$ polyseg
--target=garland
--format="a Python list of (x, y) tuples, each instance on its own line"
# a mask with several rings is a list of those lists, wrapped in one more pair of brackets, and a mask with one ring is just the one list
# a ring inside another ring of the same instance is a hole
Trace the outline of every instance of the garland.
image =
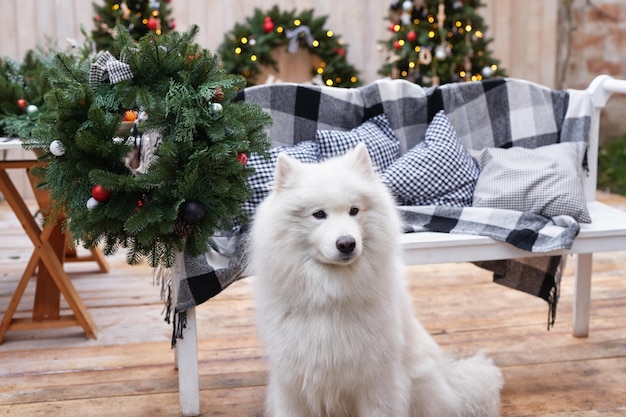
[(225, 74), (216, 57), (192, 41), (199, 29), (194, 26), (189, 31), (158, 36), (149, 33), (136, 43), (125, 28), (119, 27), (113, 50), (120, 51), (119, 57), (106, 52), (90, 65), (73, 60), (62, 54), (57, 55), (49, 76), (53, 87), (45, 98), (49, 110), (41, 112), (31, 139), (26, 140), (24, 147), (40, 152), (39, 159), (47, 164), (33, 173), (40, 178), (40, 186), (50, 189), (54, 214), (64, 213), (67, 217), (66, 225), (74, 237), (88, 248), (100, 244), (107, 256), (122, 247), (128, 248), (127, 260), (131, 265), (146, 257), (152, 266), (172, 266), (178, 251), (200, 254), (206, 251), (213, 233), (245, 218), (240, 206), (250, 194), (247, 179), (254, 169), (244, 164), (250, 152), (265, 153), (269, 145), (266, 130), (272, 119), (259, 107), (232, 100), (245, 83), (243, 77)]
[(247, 18), (246, 24), (236, 24), (234, 28), (226, 34), (223, 42), (217, 50), (226, 72), (244, 75), (249, 85), (254, 85), (262, 66), (271, 66), (278, 72), (277, 62), (272, 58), (272, 51), (279, 47), (286, 47), (289, 52), (295, 53), (300, 46), (304, 48), (321, 59), (321, 64), (316, 68), (311, 69), (312, 78), (324, 85), (342, 87), (357, 87), (360, 83), (356, 69), (346, 61), (347, 45), (332, 31), (324, 28), (327, 17), (314, 17), (313, 10), (307, 10), (298, 15), (294, 11), (282, 13), (276, 5), (270, 10), (266, 12), (256, 9), (252, 17)]

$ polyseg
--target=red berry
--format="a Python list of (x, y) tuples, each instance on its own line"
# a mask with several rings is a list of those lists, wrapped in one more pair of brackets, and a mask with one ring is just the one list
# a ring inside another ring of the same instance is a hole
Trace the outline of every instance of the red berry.
[(18, 106), (23, 109), (25, 109), (28, 103), (27, 102), (25, 99), (18, 99), (17, 102)]

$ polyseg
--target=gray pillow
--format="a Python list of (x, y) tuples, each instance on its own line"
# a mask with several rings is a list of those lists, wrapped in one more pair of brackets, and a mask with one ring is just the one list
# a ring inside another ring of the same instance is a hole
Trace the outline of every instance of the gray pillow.
[(479, 171), (476, 163), (458, 139), (454, 129), (444, 111), (442, 110), (436, 114), (426, 130), (424, 139), (398, 159), (383, 172), (382, 181), (389, 187), (399, 204), (404, 205), (441, 205), (461, 207), (471, 206), (474, 187), (478, 177)]
[(580, 143), (566, 142), (529, 149), (521, 147), (514, 147), (506, 149), (498, 148), (488, 148), (481, 150), (476, 159), (481, 171), (474, 191), (473, 206), (497, 208), (531, 212), (550, 218), (561, 215), (569, 215), (581, 223), (590, 223), (591, 219), (588, 211), (581, 179), (582, 153)]
[(373, 163), (379, 172), (383, 171), (397, 159), (399, 155), (399, 142), (392, 129), (384, 112), (367, 120), (360, 125), (348, 131), (332, 130), (317, 130), (315, 139), (319, 145), (320, 156), (322, 160), (333, 157), (342, 155), (354, 147), (361, 142), (365, 143)]

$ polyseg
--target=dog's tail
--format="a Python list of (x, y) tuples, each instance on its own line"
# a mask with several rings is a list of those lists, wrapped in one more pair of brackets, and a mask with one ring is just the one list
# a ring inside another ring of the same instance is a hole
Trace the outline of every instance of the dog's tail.
[(491, 359), (485, 356), (481, 351), (474, 356), (456, 360), (452, 359), (446, 373), (446, 378), (449, 385), (456, 394), (463, 409), (459, 414), (465, 417), (500, 417), (500, 394), (503, 384), (503, 378), (500, 370)]

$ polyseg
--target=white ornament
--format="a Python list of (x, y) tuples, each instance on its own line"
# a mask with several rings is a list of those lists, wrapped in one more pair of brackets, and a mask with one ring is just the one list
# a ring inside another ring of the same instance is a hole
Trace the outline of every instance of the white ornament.
[(447, 56), (445, 49), (441, 47), (438, 47), (435, 52), (435, 55), (438, 60), (444, 60)]
[(492, 76), (494, 72), (492, 68), (490, 66), (486, 66), (482, 68), (481, 73), (483, 76), (483, 77), (487, 78)]
[(406, 12), (408, 12), (412, 10), (413, 8), (413, 2), (410, 0), (405, 0), (402, 5), (403, 10)]
[(212, 103), (211, 102), (210, 107), (211, 112), (216, 113), (221, 113), (223, 110), (223, 108), (221, 104), (219, 103)]
[(28, 105), (26, 110), (28, 115), (33, 115), (37, 113), (38, 111), (38, 107), (34, 105), (30, 104), (32, 105)]
[(65, 154), (65, 150), (64, 146), (62, 142), (58, 140), (55, 140), (50, 144), (49, 149), (52, 154), (56, 156), (61, 156)]
[(91, 197), (87, 200), (86, 207), (90, 210), (97, 206), (99, 203), (95, 198)]
[(113, 141), (115, 144), (120, 144), (124, 142), (125, 140), (124, 138), (120, 137), (115, 137), (114, 136)]

